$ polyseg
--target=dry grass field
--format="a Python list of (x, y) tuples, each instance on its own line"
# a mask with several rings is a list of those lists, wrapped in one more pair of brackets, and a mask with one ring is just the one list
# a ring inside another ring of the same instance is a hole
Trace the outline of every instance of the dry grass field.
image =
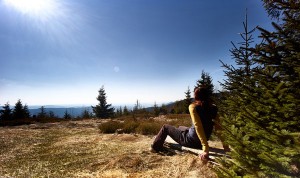
[(211, 168), (210, 163), (204, 164), (193, 154), (184, 152), (171, 155), (166, 155), (149, 152), (149, 146), (153, 140), (153, 136), (149, 136), (130, 134), (103, 134), (99, 132), (98, 126), (102, 120), (84, 120), (82, 121), (70, 121), (54, 123), (48, 123), (6, 127), (0, 127), (0, 177), (101, 177), (173, 177), (216, 177)]

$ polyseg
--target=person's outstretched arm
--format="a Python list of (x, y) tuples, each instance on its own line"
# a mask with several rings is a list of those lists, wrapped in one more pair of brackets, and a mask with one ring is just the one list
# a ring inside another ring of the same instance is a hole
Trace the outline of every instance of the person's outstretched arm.
[(199, 115), (196, 110), (196, 105), (194, 104), (190, 104), (189, 106), (189, 110), (191, 117), (193, 123), (198, 137), (200, 140), (202, 145), (203, 153), (198, 156), (203, 160), (206, 159), (208, 159), (209, 155), (209, 147), (206, 136), (205, 135), (204, 129)]

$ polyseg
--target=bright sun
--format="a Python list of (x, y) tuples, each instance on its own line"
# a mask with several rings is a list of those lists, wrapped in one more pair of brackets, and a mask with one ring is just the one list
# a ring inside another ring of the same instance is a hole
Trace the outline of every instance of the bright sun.
[(5, 3), (13, 7), (17, 10), (24, 14), (31, 15), (38, 15), (46, 11), (53, 9), (54, 1), (52, 0), (4, 0)]

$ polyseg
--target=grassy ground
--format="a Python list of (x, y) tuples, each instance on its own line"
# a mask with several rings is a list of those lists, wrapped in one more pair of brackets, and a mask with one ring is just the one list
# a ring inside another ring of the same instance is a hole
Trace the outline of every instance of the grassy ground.
[(129, 134), (100, 134), (98, 127), (100, 120), (85, 120), (81, 121), (70, 121), (55, 123), (32, 124), (28, 125), (9, 127), (0, 127), (0, 177), (173, 177), (215, 177), (215, 174), (211, 171), (209, 163), (204, 165), (195, 155), (187, 153), (180, 153), (170, 156), (162, 155), (149, 152), (149, 147), (153, 140), (153, 136), (149, 136)]

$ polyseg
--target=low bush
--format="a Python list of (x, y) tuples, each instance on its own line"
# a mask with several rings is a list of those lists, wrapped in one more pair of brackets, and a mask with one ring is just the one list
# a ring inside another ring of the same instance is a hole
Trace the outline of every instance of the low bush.
[(136, 131), (137, 133), (145, 135), (154, 135), (158, 133), (161, 128), (163, 124), (160, 122), (155, 122), (152, 121), (148, 122), (141, 122), (137, 128)]
[(169, 119), (190, 119), (190, 115), (188, 114), (168, 114), (167, 117)]
[(190, 118), (176, 118), (178, 119), (173, 119), (168, 122), (168, 124), (172, 125), (176, 127), (183, 126), (187, 126), (187, 127), (191, 126), (192, 122)]
[(141, 124), (137, 121), (131, 120), (125, 120), (123, 127), (123, 132), (126, 133), (136, 133), (136, 130), (139, 126)]
[(101, 133), (116, 133), (118, 129), (120, 129), (122, 133), (136, 133), (146, 135), (153, 135), (157, 134), (161, 127), (164, 123), (151, 120), (142, 119), (137, 121), (133, 120), (129, 119), (131, 120), (126, 120), (123, 122), (116, 120), (114, 121), (110, 121), (100, 124), (99, 127)]
[(114, 133), (118, 130), (116, 129), (122, 129), (124, 124), (118, 121), (108, 121), (106, 122), (105, 122), (99, 125), (100, 132), (103, 133)]

